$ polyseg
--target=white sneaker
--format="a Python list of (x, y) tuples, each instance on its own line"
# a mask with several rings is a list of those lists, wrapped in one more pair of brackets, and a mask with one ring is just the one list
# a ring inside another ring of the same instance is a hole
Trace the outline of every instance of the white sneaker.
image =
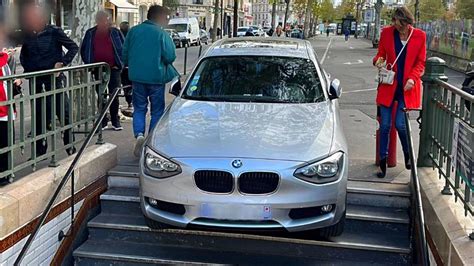
[(140, 158), (142, 151), (143, 145), (145, 141), (145, 137), (143, 135), (139, 135), (136, 140), (136, 143), (134, 149), (134, 156), (138, 158)]

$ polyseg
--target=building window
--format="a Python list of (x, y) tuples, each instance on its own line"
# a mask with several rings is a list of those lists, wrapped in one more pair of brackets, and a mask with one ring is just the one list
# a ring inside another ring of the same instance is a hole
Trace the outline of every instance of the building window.
[(193, 0), (193, 4), (199, 5), (203, 5), (203, 0)]

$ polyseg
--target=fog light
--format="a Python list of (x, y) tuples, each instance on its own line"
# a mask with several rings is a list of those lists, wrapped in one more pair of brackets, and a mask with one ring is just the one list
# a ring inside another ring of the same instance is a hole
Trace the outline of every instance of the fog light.
[(332, 205), (325, 205), (321, 207), (321, 211), (325, 213), (327, 213), (331, 212), (331, 211), (333, 207)]
[(149, 201), (150, 204), (154, 206), (156, 206), (158, 204), (157, 200), (150, 198)]

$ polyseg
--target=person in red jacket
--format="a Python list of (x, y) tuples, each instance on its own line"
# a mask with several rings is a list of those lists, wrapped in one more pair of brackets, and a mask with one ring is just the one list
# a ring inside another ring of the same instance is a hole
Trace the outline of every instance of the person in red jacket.
[[(12, 61), (13, 54), (14, 50), (6, 50), (5, 45), (6, 41), (4, 37), (3, 29), (0, 26), (0, 77), (3, 77), (13, 75), (9, 65)], [(0, 149), (4, 148), (8, 146), (8, 138), (9, 134), (8, 129), (8, 123), (12, 123), (15, 118), (16, 114), (14, 112), (12, 115), (12, 120), (9, 121), (9, 115), (10, 105), (2, 105), (0, 108)], [(21, 80), (16, 80), (12, 83), (14, 84), (14, 88), (12, 88), (12, 97), (8, 96), (9, 91), (7, 85), (7, 81), (0, 81), (0, 102), (4, 102), (12, 99), (15, 94), (15, 90), (21, 86)], [(9, 169), (8, 158), (8, 153), (0, 153), (0, 173), (5, 171)]]
[(402, 145), (405, 161), (406, 170), (411, 168), (409, 160), (408, 142), (405, 123), (405, 117), (403, 113), (403, 108), (412, 109), (419, 108), (421, 104), (422, 83), (421, 78), (424, 72), (426, 57), (426, 34), (421, 30), (413, 27), (414, 22), (414, 18), (410, 11), (406, 7), (402, 6), (395, 9), (392, 18), (392, 25), (387, 27), (382, 30), (377, 54), (373, 60), (374, 65), (380, 68), (387, 66), (395, 72), (395, 76), (392, 84), (378, 84), (376, 103), (380, 109), (381, 120), (380, 123), (380, 171), (377, 175), (381, 178), (385, 177), (386, 173), (389, 139), (389, 134), (392, 122), (392, 109), (396, 100), (398, 102), (395, 120), (395, 125)]

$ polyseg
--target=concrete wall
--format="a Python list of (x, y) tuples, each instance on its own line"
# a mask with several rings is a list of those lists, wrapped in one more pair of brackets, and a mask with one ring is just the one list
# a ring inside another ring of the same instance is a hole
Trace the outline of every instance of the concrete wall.
[[(59, 167), (41, 169), (9, 185), (0, 188), (0, 265), (11, 265), (15, 257), (36, 225), (37, 217), (41, 214), (57, 186), (67, 170), (74, 157), (70, 157), (61, 161)], [(47, 219), (47, 223), (42, 228), (25, 260), (25, 265), (36, 265), (42, 262), (49, 262), (59, 246), (58, 232), (70, 226), (70, 215), (69, 202), (71, 181), (69, 181), (61, 192), (53, 209)], [(86, 198), (96, 187), (100, 178), (106, 175), (107, 171), (116, 165), (117, 159), (117, 150), (115, 145), (109, 144), (95, 145), (88, 148), (75, 170), (75, 192), (76, 206), (74, 210), (78, 210), (82, 203), (82, 199)]]
[(444, 186), (444, 180), (438, 178), (438, 173), (430, 168), (419, 168), (419, 175), (425, 220), (428, 233), (436, 249), (433, 251), (442, 261), (444, 265), (474, 265), (474, 240), (470, 240), (468, 236), (474, 229), (474, 224), (473, 217), (464, 215), (464, 210), (461, 202), (455, 202), (454, 196), (448, 195), (442, 195), (441, 192)]

